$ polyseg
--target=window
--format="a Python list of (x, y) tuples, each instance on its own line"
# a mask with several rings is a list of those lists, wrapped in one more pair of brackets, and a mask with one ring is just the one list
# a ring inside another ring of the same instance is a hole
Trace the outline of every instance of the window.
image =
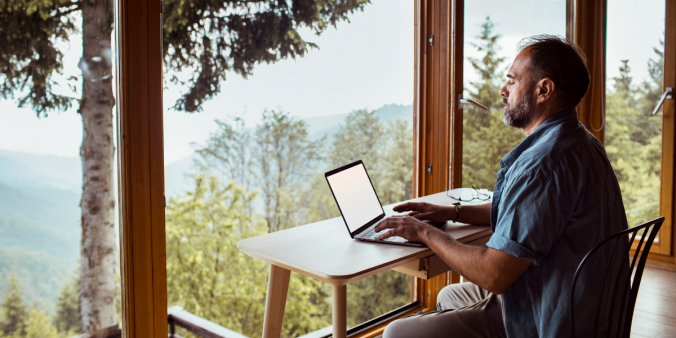
[(663, 93), (664, 40), (665, 24), (665, 1), (645, 1), (639, 5), (629, 1), (608, 1), (608, 18), (606, 64), (606, 103), (605, 142), (606, 150), (619, 182), (629, 225), (635, 226), (660, 216), (661, 161), (662, 149), (662, 112), (651, 115)]
[[(164, 119), (165, 148), (167, 293), (169, 307), (175, 306), (247, 336), (261, 336), (269, 265), (240, 253), (235, 244), (242, 239), (340, 216), (323, 176), (324, 172), (360, 159), (364, 161), (383, 205), (412, 198), (415, 2), (408, 0), (380, 0), (344, 9), (339, 6), (330, 10), (340, 14), (334, 26), (327, 14), (303, 17), (284, 8), (272, 9), (262, 5), (239, 5), (211, 13), (219, 18), (210, 18), (206, 8), (199, 19), (183, 17), (181, 4), (166, 5), (163, 13), (165, 62)], [(348, 285), (348, 325), (352, 327), (411, 302), (411, 277), (389, 270)], [(331, 286), (294, 273), (291, 278), (283, 328), (284, 335), (299, 336), (331, 325)], [(277, 20), (279, 13), (289, 14), (290, 24)]]
[(25, 337), (69, 337), (117, 325), (121, 322), (117, 178), (115, 123), (116, 92), (113, 77), (116, 61), (116, 50), (113, 37), (113, 1), (92, 3), (66, 1), (37, 3), (20, 1), (0, 4), (0, 109), (3, 113), (0, 120), (0, 336)]
[(521, 39), (538, 34), (566, 35), (566, 0), (550, 1), (535, 5), (530, 2), (485, 0), (465, 2), (464, 27), (464, 51), (465, 61), (463, 67), (464, 98), (468, 98), (487, 107), (487, 112), (466, 104), (463, 108), (462, 186), (493, 190), (499, 168), (499, 161), (525, 137), (521, 130), (508, 128), (502, 121), (504, 106), (499, 91), (506, 79), (505, 74), (518, 52), (517, 45)]

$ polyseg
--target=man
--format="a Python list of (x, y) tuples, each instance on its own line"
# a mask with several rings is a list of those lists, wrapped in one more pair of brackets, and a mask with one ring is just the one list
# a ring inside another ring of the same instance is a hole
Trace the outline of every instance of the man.
[[(574, 44), (555, 36), (541, 35), (525, 39), (520, 44), (521, 50), (508, 71), (507, 80), (500, 92), (505, 106), (503, 120), (507, 126), (521, 129), (527, 137), (501, 160), (492, 202), (483, 205), (439, 206), (423, 203), (406, 203), (395, 208), (399, 212), (410, 211), (409, 215), (389, 218), (378, 225), (375, 230), (391, 229), (379, 237), (400, 236), (412, 241), (425, 243), (454, 270), (472, 282), (446, 286), (438, 296), (438, 312), (405, 318), (394, 322), (385, 329), (384, 337), (571, 337), (569, 313), (569, 289), (575, 270), (585, 254), (603, 239), (628, 227), (618, 183), (602, 144), (578, 122), (575, 108), (587, 92), (590, 78), (584, 55)], [(425, 224), (421, 220), (436, 222), (449, 220), (466, 223), (491, 225), (493, 234), (485, 247), (462, 245), (440, 230)], [(576, 326), (576, 331), (590, 329), (595, 316), (584, 315)], [(597, 285), (591, 277), (580, 282), (584, 295), (594, 295), (590, 285)]]

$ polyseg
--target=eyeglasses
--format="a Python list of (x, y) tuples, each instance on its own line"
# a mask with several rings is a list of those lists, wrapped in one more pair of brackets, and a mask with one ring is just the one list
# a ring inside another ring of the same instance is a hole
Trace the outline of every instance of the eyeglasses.
[(458, 197), (451, 196), (449, 193), (450, 190), (447, 190), (447, 196), (452, 199), (463, 202), (467, 202), (475, 200), (486, 201), (491, 199), (490, 194), (483, 193), (478, 190), (472, 185), (471, 189), (467, 188), (460, 191), (460, 196)]

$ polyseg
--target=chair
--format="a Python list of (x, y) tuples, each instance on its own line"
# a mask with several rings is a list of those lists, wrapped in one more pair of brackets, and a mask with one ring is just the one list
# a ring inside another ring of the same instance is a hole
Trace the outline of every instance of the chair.
[[(645, 264), (652, 244), (664, 220), (664, 216), (620, 232), (607, 238), (594, 247), (584, 258), (577, 268), (570, 287), (570, 302), (569, 313), (573, 337), (576, 337), (575, 326), (575, 289), (579, 278), (584, 273), (587, 281), (599, 282), (601, 277), (600, 289), (593, 289), (594, 294), (597, 295), (595, 316), (593, 328), (593, 337), (597, 337), (605, 328), (608, 332), (603, 336), (625, 338), (630, 336), (631, 327), (635, 304)], [(631, 261), (619, 259), (616, 257), (629, 257), (630, 251), (639, 232), (641, 234)], [(593, 310), (589, 306), (588, 300), (593, 298), (578, 297), (579, 301), (585, 304), (586, 315), (592, 314)], [(592, 337), (591, 332), (585, 332), (582, 337)], [(607, 327), (604, 326), (602, 316), (607, 319)], [(596, 253), (601, 259), (596, 260), (592, 259)], [(591, 317), (585, 317), (581, 318), (591, 321)], [(621, 298), (620, 304), (615, 303)], [(612, 244), (609, 256), (608, 251)], [(591, 269), (584, 270), (586, 266)]]

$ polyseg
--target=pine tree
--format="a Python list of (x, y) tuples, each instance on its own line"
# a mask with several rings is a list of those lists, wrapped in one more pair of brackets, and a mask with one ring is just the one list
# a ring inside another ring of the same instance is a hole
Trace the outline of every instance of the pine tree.
[(637, 86), (633, 84), (633, 79), (630, 75), (631, 69), (629, 60), (621, 60), (622, 64), (619, 68), (619, 76), (613, 78), (613, 86), (608, 88), (606, 95), (606, 121), (605, 148), (620, 185), (629, 224), (636, 225), (658, 216), (660, 196), (660, 161), (662, 146), (662, 122), (660, 116), (653, 117), (651, 113), (661, 94), (662, 86), (662, 76), (663, 54), (658, 48), (654, 48), (656, 59), (650, 59), (648, 63), (650, 78)]
[(6, 294), (0, 306), (0, 335), (7, 337), (25, 337), (28, 317), (28, 311), (27, 307), (24, 303), (24, 298), (19, 281), (15, 273), (12, 272), (9, 277), (9, 282), (5, 292)]
[(59, 335), (57, 333), (57, 329), (51, 325), (47, 316), (42, 310), (36, 309), (32, 309), (29, 314), (27, 322), (27, 326), (25, 338), (59, 338)]
[(78, 278), (67, 278), (62, 285), (57, 300), (57, 307), (53, 322), (55, 327), (61, 335), (73, 336), (77, 334), (81, 331), (79, 316), (78, 288), (79, 282)]
[(496, 180), (496, 174), (499, 169), (499, 161), (525, 137), (520, 130), (509, 128), (502, 123), (504, 107), (501, 96), (499, 92), (503, 81), (505, 58), (497, 56), (500, 49), (498, 42), (501, 36), (494, 32), (494, 25), (488, 16), (481, 26), (481, 33), (477, 36), (478, 42), (471, 45), (484, 54), (482, 58), (469, 58), (470, 63), (480, 77), (479, 81), (471, 82), (469, 88), (464, 89), (469, 93), (471, 99), (487, 107), (489, 111), (484, 111), (474, 108), (464, 108), (463, 127), (464, 131), (463, 150), (463, 187), (474, 186), (478, 189), (485, 188), (493, 190)]

